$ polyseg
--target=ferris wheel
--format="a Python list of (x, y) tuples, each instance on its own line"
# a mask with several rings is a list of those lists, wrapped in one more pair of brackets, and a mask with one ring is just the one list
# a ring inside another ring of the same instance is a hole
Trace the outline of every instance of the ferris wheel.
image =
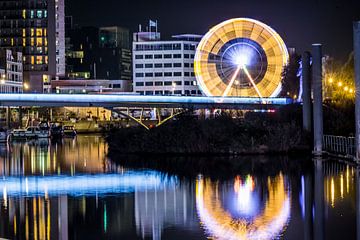
[(195, 73), (198, 83), (205, 95), (210, 96), (218, 96), (257, 97), (261, 98), (268, 97), (275, 97), (280, 93), (283, 67), (288, 63), (289, 56), (286, 45), (279, 35), (270, 27), (256, 20), (245, 18), (237, 18), (225, 21), (214, 27), (203, 37), (197, 48), (194, 63)]

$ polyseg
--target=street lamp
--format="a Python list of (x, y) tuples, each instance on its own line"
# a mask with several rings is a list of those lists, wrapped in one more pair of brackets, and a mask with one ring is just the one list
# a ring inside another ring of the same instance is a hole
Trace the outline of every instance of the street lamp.
[(25, 82), (24, 82), (23, 86), (25, 90), (28, 90), (29, 88), (29, 84)]

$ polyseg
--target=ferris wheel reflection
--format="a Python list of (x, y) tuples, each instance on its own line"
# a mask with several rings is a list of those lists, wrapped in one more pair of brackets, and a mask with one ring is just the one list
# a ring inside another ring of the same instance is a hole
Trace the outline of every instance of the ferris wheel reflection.
[(271, 239), (278, 238), (284, 231), (290, 218), (290, 204), (291, 206), (290, 191), (286, 179), (281, 173), (278, 176), (265, 179), (258, 179), (249, 175), (235, 177), (234, 181), (222, 186), (216, 182), (204, 178), (200, 176), (197, 180), (196, 185), (196, 201), (197, 211), (203, 227), (210, 238), (217, 239)]

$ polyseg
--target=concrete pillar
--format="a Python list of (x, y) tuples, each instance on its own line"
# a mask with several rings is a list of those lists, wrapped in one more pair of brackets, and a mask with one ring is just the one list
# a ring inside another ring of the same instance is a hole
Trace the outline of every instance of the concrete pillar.
[(323, 165), (323, 161), (320, 159), (314, 159), (314, 168), (315, 174), (314, 189), (314, 217), (315, 215), (314, 224), (314, 239), (319, 240), (325, 239), (324, 238), (324, 230), (325, 232), (324, 223), (324, 200), (325, 202), (324, 195), (324, 186)]
[(19, 110), (19, 127), (22, 128), (23, 126), (22, 122), (23, 114), (22, 115), (23, 111), (22, 113), (22, 108), (20, 105)]
[(10, 107), (6, 107), (6, 128), (9, 129), (10, 129), (11, 121), (11, 111)]
[(360, 97), (359, 93), (360, 89), (360, 21), (356, 22), (355, 21), (353, 25), (354, 35), (354, 58), (355, 80), (356, 91), (355, 102), (355, 121), (356, 133), (355, 137), (356, 145), (356, 160), (359, 161), (360, 159)]
[(313, 44), (312, 47), (313, 64), (312, 65), (312, 77), (313, 99), (314, 103), (313, 104), (313, 111), (314, 133), (314, 155), (322, 155), (323, 128), (323, 124), (322, 91), (322, 78), (323, 80), (322, 71), (322, 48), (321, 44)]
[(302, 95), (303, 105), (303, 130), (307, 132), (311, 132), (312, 129), (311, 118), (312, 113), (311, 112), (311, 82), (310, 60), (310, 53), (305, 51), (302, 57), (302, 85), (303, 91)]
[(53, 110), (51, 107), (49, 110), (49, 121), (52, 122), (53, 120)]

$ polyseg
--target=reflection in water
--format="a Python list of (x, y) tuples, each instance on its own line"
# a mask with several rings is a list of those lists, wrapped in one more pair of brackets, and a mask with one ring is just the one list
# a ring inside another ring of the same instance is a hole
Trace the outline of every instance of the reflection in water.
[[(290, 192), (286, 186), (284, 175), (280, 174), (273, 178), (268, 178), (266, 184), (266, 188), (262, 188), (261, 184), (256, 185), (249, 175), (243, 185), (240, 178), (236, 176), (233, 188), (225, 188), (216, 182), (200, 177), (197, 182), (196, 191), (196, 201), (199, 215), (204, 226), (209, 234), (217, 239), (272, 239), (278, 237), (285, 227), (290, 216)], [(228, 198), (236, 203), (235, 209), (230, 205), (226, 210), (223, 203)], [(259, 203), (260, 199), (264, 199), (262, 204)], [(241, 216), (245, 213), (245, 217)]]
[[(358, 171), (349, 165), (331, 162), (314, 161), (306, 169), (295, 159), (281, 164), (278, 158), (268, 159), (252, 159), (250, 168), (245, 167), (231, 176), (227, 176), (223, 179), (212, 174), (195, 177), (184, 177), (171, 175), (152, 169), (130, 169), (125, 165), (119, 165), (107, 158), (107, 145), (100, 136), (79, 136), (74, 139), (65, 139), (59, 142), (40, 141), (18, 142), (8, 145), (0, 145), (0, 171), (2, 175), (0, 179), (0, 237), (11, 239), (187, 239), (275, 239), (353, 239), (356, 235), (356, 219), (360, 219), (360, 209), (355, 201), (356, 186), (360, 188)], [(359, 215), (355, 215), (357, 208)]]

